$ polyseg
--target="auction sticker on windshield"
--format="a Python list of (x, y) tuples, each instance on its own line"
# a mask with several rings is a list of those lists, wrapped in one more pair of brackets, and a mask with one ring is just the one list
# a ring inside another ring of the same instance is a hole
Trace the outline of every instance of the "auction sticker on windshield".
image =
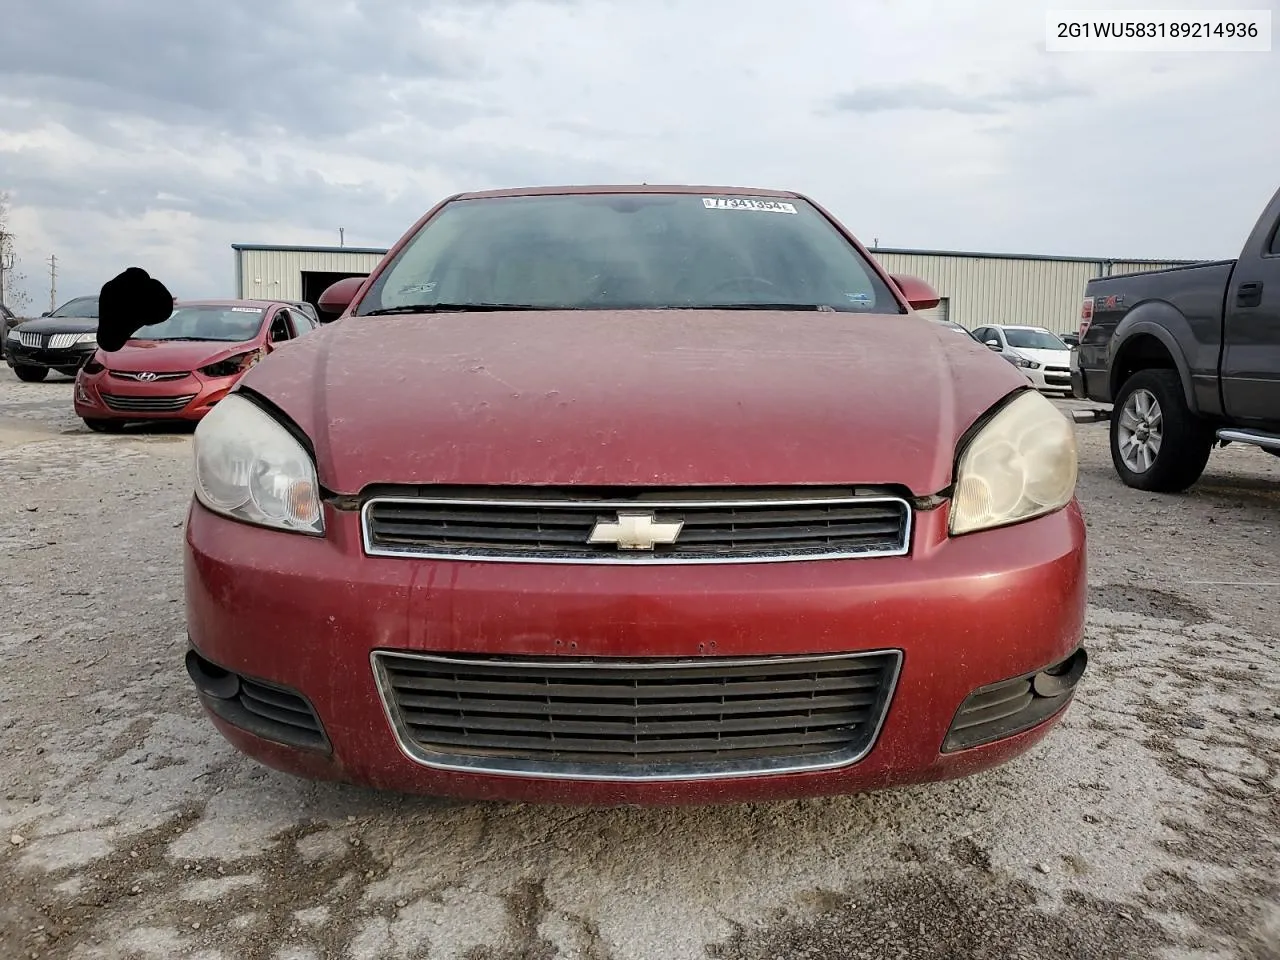
[(702, 201), (706, 209), (737, 209), (794, 214), (798, 211), (792, 203), (766, 199), (743, 197), (704, 197)]

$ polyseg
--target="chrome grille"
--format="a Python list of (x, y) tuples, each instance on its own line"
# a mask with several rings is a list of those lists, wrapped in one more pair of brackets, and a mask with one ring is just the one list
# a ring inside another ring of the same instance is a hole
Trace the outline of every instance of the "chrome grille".
[(155, 382), (183, 379), (190, 375), (189, 372), (165, 372), (161, 373), (142, 371), (144, 372), (110, 370), (110, 376), (114, 378), (128, 381)]
[(106, 405), (115, 411), (130, 412), (179, 412), (194, 398), (195, 394), (168, 397), (170, 396), (125, 396), (100, 392), (100, 396)]
[(587, 779), (658, 780), (777, 773), (829, 768), (857, 762), (871, 750), (891, 699), (901, 664), (901, 652), (891, 650), (866, 653), (716, 660), (518, 658), (376, 652), (371, 657), (384, 705), (403, 751), (422, 765), (487, 773)]
[(49, 336), (49, 349), (65, 349), (74, 346), (81, 334), (69, 333), (60, 333)]
[(22, 346), (29, 348), (40, 349), (44, 349), (46, 344), (47, 335), (31, 332), (19, 331), (19, 340)]
[[(599, 499), (573, 498), (571, 493), (549, 491), (534, 497), (529, 490), (508, 497), (374, 496), (362, 509), (364, 545), (368, 555), (521, 562), (598, 563), (728, 563), (894, 556), (909, 552), (912, 507), (903, 498), (873, 491), (813, 491), (792, 489), (777, 491), (697, 491), (649, 490)], [(652, 550), (622, 550), (613, 542), (589, 543), (597, 522), (613, 523), (626, 513), (645, 513), (657, 524), (681, 524), (671, 543), (654, 543)]]

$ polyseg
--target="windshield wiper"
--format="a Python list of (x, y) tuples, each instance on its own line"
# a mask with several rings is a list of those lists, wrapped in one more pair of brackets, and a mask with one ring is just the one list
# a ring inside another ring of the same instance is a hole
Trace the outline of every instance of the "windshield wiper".
[(416, 314), (427, 314), (441, 312), (478, 312), (501, 311), (531, 311), (555, 309), (528, 304), (498, 303), (486, 303), (482, 302), (472, 303), (437, 302), (433, 303), (413, 304), (375, 309), (356, 316), (378, 316)]

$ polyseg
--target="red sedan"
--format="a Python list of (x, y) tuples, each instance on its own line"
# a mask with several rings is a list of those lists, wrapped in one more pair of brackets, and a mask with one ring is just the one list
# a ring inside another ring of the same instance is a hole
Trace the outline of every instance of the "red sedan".
[(317, 328), (311, 318), (293, 307), (274, 301), (240, 300), (175, 301), (173, 314), (163, 322), (145, 327), (117, 353), (98, 351), (78, 370), (74, 393), (74, 410), (90, 428), (102, 432), (115, 430), (129, 422), (148, 420), (200, 420), (233, 388), (245, 371), (280, 344)]
[(601, 804), (709, 802), (846, 793), (968, 775), (1027, 751), (1062, 715), (1084, 670), (1085, 530), (1075, 497), (1076, 449), (1072, 424), (1003, 359), (915, 314), (938, 299), (920, 280), (890, 276), (824, 209), (797, 193), (721, 188), (640, 186), (533, 189), (454, 196), (431, 210), (366, 278), (336, 283), (321, 302), (344, 317), (253, 368), (196, 429), (196, 487), (184, 545), (190, 676), (214, 724), (233, 745), (264, 763), (298, 775), (459, 797)]

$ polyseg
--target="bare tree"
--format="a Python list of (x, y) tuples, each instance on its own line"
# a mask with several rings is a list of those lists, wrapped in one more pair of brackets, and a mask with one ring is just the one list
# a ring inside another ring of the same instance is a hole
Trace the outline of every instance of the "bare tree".
[(9, 195), (5, 192), (0, 192), (0, 301), (16, 313), (22, 316), (30, 307), (31, 301), (24, 288), (26, 277), (20, 270), (20, 259), (18, 255), (14, 235), (9, 231), (10, 213)]

